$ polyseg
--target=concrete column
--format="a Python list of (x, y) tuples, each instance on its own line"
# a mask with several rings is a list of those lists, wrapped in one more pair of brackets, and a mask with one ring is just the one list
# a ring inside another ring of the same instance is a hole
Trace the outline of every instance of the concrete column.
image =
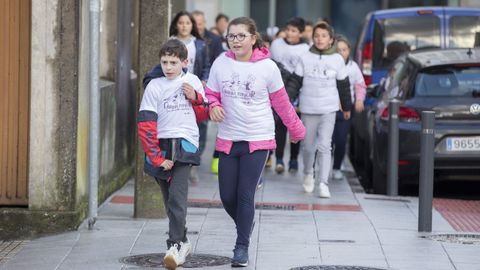
[(78, 88), (76, 75), (78, 71), (78, 22), (79, 4), (74, 0), (44, 0), (40, 1), (32, 1), (31, 62), (31, 99), (29, 155), (29, 208), (33, 210), (55, 210), (60, 211), (73, 210), (75, 201), (74, 193), (75, 189), (77, 114)]
[[(137, 112), (143, 93), (142, 78), (152, 68), (159, 63), (158, 53), (161, 45), (165, 42), (168, 37), (168, 26), (169, 0), (143, 0), (140, 2), (139, 15), (139, 23), (138, 62), (139, 71), (137, 105)], [(160, 188), (153, 178), (143, 173), (144, 159), (144, 153), (140, 143), (137, 138), (137, 151), (135, 181), (135, 193), (134, 216), (138, 218), (154, 218), (165, 217), (165, 213)]]

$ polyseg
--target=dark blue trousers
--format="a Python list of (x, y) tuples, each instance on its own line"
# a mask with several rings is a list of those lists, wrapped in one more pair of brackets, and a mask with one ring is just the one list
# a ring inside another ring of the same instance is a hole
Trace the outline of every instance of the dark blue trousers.
[(221, 200), (226, 211), (235, 222), (237, 233), (236, 245), (242, 245), (248, 247), (254, 218), (255, 206), (254, 198), (257, 186), (268, 155), (268, 150), (259, 150), (249, 154), (248, 142), (241, 142), (234, 142), (230, 154), (220, 153), (219, 160), (219, 187)]
[(336, 115), (336, 120), (332, 137), (333, 153), (334, 158), (333, 163), (333, 169), (339, 170), (343, 161), (346, 151), (346, 144), (348, 135), (350, 128), (351, 120), (345, 120), (341, 111), (338, 111)]

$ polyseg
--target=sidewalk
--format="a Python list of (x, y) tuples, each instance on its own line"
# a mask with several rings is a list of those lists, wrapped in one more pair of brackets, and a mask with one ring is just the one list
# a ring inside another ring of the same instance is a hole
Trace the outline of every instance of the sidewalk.
[[(278, 175), (271, 169), (265, 171), (263, 187), (256, 194), (258, 207), (255, 218), (256, 222), (250, 249), (250, 265), (245, 269), (276, 270), (305, 266), (340, 265), (361, 266), (366, 268), (341, 267), (323, 268), (302, 268), (307, 269), (366, 269), (370, 268), (411, 270), (428, 269), (441, 270), (445, 269), (470, 270), (480, 269), (480, 244), (460, 244), (440, 242), (422, 238), (423, 234), (417, 232), (418, 199), (409, 197), (392, 198), (352, 191), (350, 181), (355, 187), (356, 178), (347, 160), (345, 180), (330, 180), (332, 199), (319, 199), (315, 190), (313, 194), (304, 194), (301, 185), (301, 173)], [(0, 269), (46, 269), (150, 269), (122, 263), (121, 258), (129, 256), (165, 252), (166, 232), (168, 228), (166, 219), (132, 219), (134, 184), (131, 180), (99, 209), (99, 216), (94, 229), (89, 231), (84, 224), (76, 231), (25, 242), (16, 254), (5, 262), (0, 261)], [(200, 181), (196, 186), (190, 186), (187, 224), (194, 254), (206, 254), (231, 257), (235, 238), (234, 224), (220, 205), (217, 177), (209, 172), (213, 140), (209, 140), (204, 156), (203, 166), (199, 167)], [(433, 233), (458, 233), (437, 211), (433, 211)], [(221, 266), (205, 267), (195, 269), (232, 269), (229, 264)]]

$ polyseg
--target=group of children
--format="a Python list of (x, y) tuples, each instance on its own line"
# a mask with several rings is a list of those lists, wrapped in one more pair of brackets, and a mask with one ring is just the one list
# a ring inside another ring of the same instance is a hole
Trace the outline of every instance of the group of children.
[[(218, 55), (212, 65), (208, 59), (207, 46), (200, 35), (193, 17), (188, 12), (181, 12), (174, 18), (170, 32), (172, 37), (159, 49), (160, 65), (147, 74), (144, 80), (145, 89), (137, 119), (138, 135), (146, 154), (145, 171), (154, 177), (160, 185), (169, 222), (169, 234), (164, 261), (167, 268), (172, 269), (183, 264), (191, 250), (191, 245), (186, 235), (187, 231), (186, 224), (188, 185), (192, 167), (199, 165), (202, 148), (201, 137), (201, 123), (209, 118), (219, 124), (215, 147), (218, 154), (218, 172), (220, 196), (225, 210), (235, 223), (237, 236), (231, 263), (233, 267), (246, 267), (249, 261), (248, 251), (251, 234), (254, 228), (254, 196), (270, 151), (280, 148), (276, 153), (278, 166), (282, 157), (287, 131), (293, 146), (303, 139), (306, 145), (316, 147), (304, 147), (304, 188), (306, 192), (313, 192), (315, 179), (313, 173), (314, 164), (320, 168), (320, 174), (315, 176), (320, 183), (319, 190), (320, 197), (329, 197), (328, 186), (328, 175), (330, 168), (331, 139), (334, 128), (336, 113), (342, 108), (343, 119), (349, 119), (352, 102), (350, 83), (360, 90), (360, 83), (352, 82), (348, 69), (348, 61), (337, 53), (332, 28), (327, 23), (319, 23), (313, 29), (313, 45), (309, 46), (300, 36), (305, 27), (302, 18), (293, 18), (287, 23), (286, 38), (273, 43), (270, 51), (265, 47), (252, 19), (245, 17), (236, 18), (229, 23), (225, 37), (228, 48), (226, 52)], [(302, 120), (292, 104), (297, 99)], [(298, 164), (289, 163), (290, 167), (298, 168)]]

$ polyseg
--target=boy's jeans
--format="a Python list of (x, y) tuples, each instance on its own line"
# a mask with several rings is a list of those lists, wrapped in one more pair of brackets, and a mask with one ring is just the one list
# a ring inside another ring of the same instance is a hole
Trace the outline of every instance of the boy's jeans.
[(168, 241), (178, 243), (186, 241), (186, 221), (187, 209), (188, 187), (188, 179), (190, 174), (191, 166), (189, 165), (179, 165), (175, 164), (172, 169), (173, 171), (173, 176), (170, 182), (156, 178), (158, 184), (160, 185), (164, 200), (164, 203), (167, 215), (169, 219), (169, 237)]

